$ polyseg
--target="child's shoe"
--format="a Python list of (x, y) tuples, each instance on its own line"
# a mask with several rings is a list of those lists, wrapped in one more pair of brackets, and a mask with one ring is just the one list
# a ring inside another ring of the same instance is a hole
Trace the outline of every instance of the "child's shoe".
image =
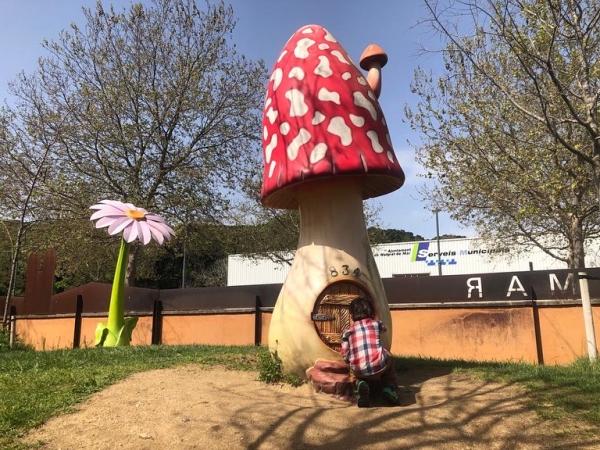
[(389, 403), (393, 405), (398, 405), (400, 400), (399, 396), (396, 390), (393, 386), (385, 386), (382, 391), (383, 396), (385, 400)]
[(370, 407), (370, 390), (369, 386), (367, 382), (360, 379), (357, 383), (357, 405), (359, 408)]

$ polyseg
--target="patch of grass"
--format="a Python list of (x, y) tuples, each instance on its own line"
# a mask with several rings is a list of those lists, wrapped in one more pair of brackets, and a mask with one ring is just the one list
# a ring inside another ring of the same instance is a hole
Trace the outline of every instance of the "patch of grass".
[(197, 346), (142, 346), (138, 347), (99, 348), (42, 352), (30, 351), (4, 351), (0, 357), (0, 449), (21, 448), (17, 438), (28, 430), (42, 423), (55, 414), (66, 411), (91, 394), (135, 372), (189, 363), (211, 366), (218, 365), (237, 370), (256, 370), (258, 355), (268, 352), (255, 347)]
[(529, 395), (531, 407), (536, 410), (541, 417), (549, 419), (559, 419), (565, 417), (581, 419), (595, 425), (600, 425), (600, 362), (592, 363), (586, 359), (580, 359), (569, 365), (561, 366), (548, 365), (544, 366), (522, 363), (499, 363), (452, 360), (443, 360), (412, 358), (396, 358), (396, 368), (398, 372), (419, 368), (435, 368), (455, 372), (464, 372), (486, 381), (492, 381), (508, 383), (517, 383), (523, 386)]
[(8, 330), (3, 328), (0, 323), (0, 354), (10, 351), (29, 350), (32, 349), (17, 339), (13, 342), (13, 346), (11, 349), (10, 345), (10, 339), (9, 335)]

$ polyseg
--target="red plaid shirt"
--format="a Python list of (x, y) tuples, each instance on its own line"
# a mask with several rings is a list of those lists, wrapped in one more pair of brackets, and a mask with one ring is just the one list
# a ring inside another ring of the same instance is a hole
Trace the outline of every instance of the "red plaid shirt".
[(372, 375), (384, 369), (389, 359), (389, 353), (382, 347), (380, 336), (385, 329), (384, 325), (379, 321), (374, 320), (370, 318), (366, 318), (355, 322), (352, 327), (343, 333), (342, 338), (341, 353), (344, 359), (349, 365), (351, 370), (358, 376), (367, 376)]

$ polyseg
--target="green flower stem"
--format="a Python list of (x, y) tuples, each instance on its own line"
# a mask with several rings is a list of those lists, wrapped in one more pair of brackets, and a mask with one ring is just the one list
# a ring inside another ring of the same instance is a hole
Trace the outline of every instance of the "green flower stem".
[(121, 239), (121, 243), (115, 270), (111, 294), (107, 327), (111, 333), (117, 336), (124, 324), (125, 301), (124, 296), (126, 271), (128, 264), (128, 246), (124, 239)]

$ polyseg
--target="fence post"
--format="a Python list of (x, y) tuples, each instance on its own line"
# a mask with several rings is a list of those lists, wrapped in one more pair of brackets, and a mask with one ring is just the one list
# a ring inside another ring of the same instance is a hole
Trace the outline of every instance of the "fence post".
[[(543, 343), (541, 337), (541, 331), (539, 315), (537, 300), (537, 295), (534, 287), (532, 282), (530, 294), (531, 298), (532, 311), (534, 331), (534, 336), (536, 347), (537, 359), (538, 365), (544, 365), (543, 347)], [(530, 260), (529, 265), (529, 270), (533, 272), (533, 264)]]
[(9, 348), (12, 348), (14, 345), (16, 337), (16, 309), (14, 305), (10, 307), (9, 332)]
[(255, 298), (255, 323), (254, 338), (254, 342), (255, 346), (260, 346), (262, 339), (262, 320), (261, 305), (261, 301), (260, 296), (257, 295)]
[(584, 320), (586, 339), (589, 360), (594, 362), (597, 358), (597, 352), (594, 327), (593, 316), (589, 292), (588, 278), (589, 278), (586, 272), (578, 272), (579, 283), (582, 306)]
[(75, 320), (74, 325), (73, 344), (73, 348), (75, 349), (80, 347), (81, 331), (82, 320), (83, 300), (82, 295), (77, 295), (76, 300)]
[(159, 300), (154, 300), (153, 308), (152, 325), (152, 330), (151, 345), (160, 345), (162, 340), (162, 302)]

